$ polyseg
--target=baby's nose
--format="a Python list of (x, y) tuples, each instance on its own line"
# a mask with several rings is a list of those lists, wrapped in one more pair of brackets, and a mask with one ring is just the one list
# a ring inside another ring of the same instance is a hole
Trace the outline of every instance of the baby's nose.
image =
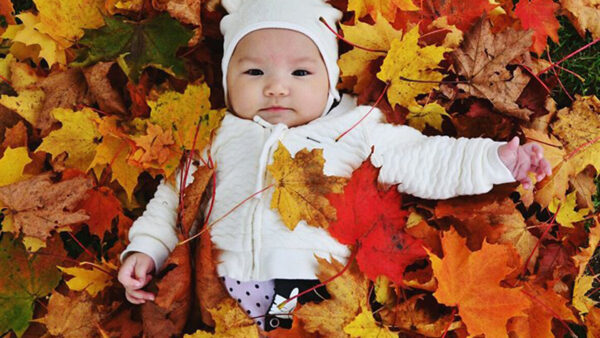
[(287, 85), (281, 81), (272, 81), (265, 86), (264, 90), (264, 94), (267, 96), (283, 96), (288, 94), (289, 93), (289, 89)]

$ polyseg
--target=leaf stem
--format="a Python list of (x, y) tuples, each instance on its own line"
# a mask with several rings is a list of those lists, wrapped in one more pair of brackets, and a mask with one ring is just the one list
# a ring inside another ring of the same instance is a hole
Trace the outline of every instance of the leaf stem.
[(83, 245), (73, 234), (71, 231), (67, 231), (67, 232), (76, 243), (91, 257), (97, 261), (99, 260), (84, 246)]
[(537, 74), (539, 75), (544, 73), (550, 69), (556, 66), (575, 55), (584, 50), (588, 48), (594, 44), (600, 41), (600, 38), (598, 38), (580, 48), (566, 56), (557, 62), (552, 64), (541, 71)]
[(453, 308), (451, 315), (451, 319), (449, 323), (447, 325), (441, 338), (445, 338), (448, 332), (450, 327), (453, 322), (454, 317), (456, 314), (457, 310), (456, 306), (455, 308)]
[(578, 153), (582, 151), (584, 148), (597, 142), (600, 140), (600, 136), (599, 136), (594, 139), (583, 144), (578, 147), (569, 154), (566, 156), (564, 160), (567, 161)]
[(572, 337), (577, 338), (577, 336), (564, 321), (560, 316), (559, 314), (555, 312), (552, 308), (543, 302), (533, 295), (529, 293), (522, 288), (520, 291), (526, 295), (539, 304), (548, 311), (563, 324), (564, 327), (570, 332)]
[(527, 271), (528, 266), (531, 259), (534, 253), (535, 253), (539, 246), (542, 240), (546, 235), (555, 223), (554, 223), (558, 213), (560, 210), (561, 205), (559, 204), (556, 211), (552, 217), (549, 222), (547, 222), (548, 226), (547, 227), (540, 237), (536, 243), (536, 244), (526, 260), (521, 275), (524, 276)]

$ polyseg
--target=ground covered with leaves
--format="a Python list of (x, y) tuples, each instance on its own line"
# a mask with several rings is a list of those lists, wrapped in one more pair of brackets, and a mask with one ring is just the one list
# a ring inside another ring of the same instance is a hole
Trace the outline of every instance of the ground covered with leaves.
[[(192, 234), (193, 221), (213, 186), (214, 163), (205, 150), (225, 113), (219, 68), (222, 38), (217, 27), (224, 11), (217, 0), (48, 0), (16, 1), (0, 0), (1, 35), (0, 86), (0, 204), (2, 211), (0, 242), (0, 336), (124, 337), (149, 336), (306, 337), (457, 337), (476, 336), (497, 337), (600, 336), (600, 254), (595, 254), (600, 237), (599, 211), (600, 129), (600, 9), (594, 0), (533, 0), (507, 1), (331, 0), (345, 14), (340, 28), (341, 91), (356, 95), (360, 104), (380, 107), (390, 124), (408, 124), (428, 135), (490, 138), (504, 142), (516, 135), (524, 142), (540, 142), (554, 172), (529, 191), (514, 183), (497, 186), (487, 194), (437, 201), (420, 199), (376, 186), (377, 169), (366, 162), (348, 178), (324, 176), (321, 150), (303, 150), (293, 156), (280, 146), (269, 169), (272, 179), (265, 189), (274, 189), (272, 204), (292, 232), (299, 220), (324, 228), (353, 251), (347, 264), (319, 259), (319, 276), (332, 298), (295, 308), (293, 329), (261, 332), (224, 289), (216, 273), (208, 223)], [(158, 294), (155, 301), (139, 306), (128, 304), (116, 276), (131, 223), (140, 215), (162, 177), (173, 180), (177, 166), (188, 167), (193, 160), (204, 164), (181, 195), (178, 218), (181, 242), (148, 289)]]

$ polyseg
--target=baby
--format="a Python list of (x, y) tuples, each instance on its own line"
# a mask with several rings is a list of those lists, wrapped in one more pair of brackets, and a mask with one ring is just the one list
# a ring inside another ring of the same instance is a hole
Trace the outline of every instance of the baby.
[[(397, 186), (399, 191), (430, 199), (444, 199), (459, 195), (486, 193), (496, 184), (519, 181), (528, 189), (532, 184), (527, 173), (534, 172), (538, 181), (551, 174), (550, 164), (544, 159), (542, 148), (536, 144), (520, 145), (516, 137), (508, 143), (479, 138), (471, 139), (442, 136), (427, 137), (411, 127), (387, 124), (382, 113), (376, 109), (355, 128), (337, 142), (336, 138), (367, 113), (371, 107), (356, 106), (350, 97), (341, 98), (336, 90), (339, 72), (337, 65), (337, 40), (318, 19), (322, 16), (333, 28), (342, 14), (322, 0), (222, 0), (229, 14), (220, 23), (225, 38), (222, 65), (225, 92), (229, 109), (213, 141), (211, 152), (217, 165), (214, 207), (209, 223), (230, 211), (241, 201), (271, 183), (272, 178), (266, 169), (280, 141), (293, 155), (302, 149), (322, 148), (325, 161), (324, 174), (347, 177), (367, 159), (380, 169), (379, 182)], [(272, 188), (244, 203), (210, 229), (211, 240), (219, 251), (217, 270), (230, 294), (263, 330), (292, 326), (289, 313), (296, 304), (290, 301), (285, 309), (278, 309), (277, 304), (317, 284), (316, 274), (318, 266), (314, 255), (346, 262), (350, 249), (333, 239), (325, 229), (309, 226), (302, 220), (293, 231), (285, 227), (277, 211), (270, 208)], [(127, 299), (136, 305), (154, 299), (154, 295), (141, 289), (152, 279), (152, 273), (160, 268), (177, 243), (175, 228), (178, 192), (174, 186), (163, 181), (141, 217), (136, 220), (129, 233), (130, 243), (122, 255), (123, 262), (118, 279), (125, 286)], [(329, 296), (323, 287), (297, 298), (298, 302), (319, 301)]]

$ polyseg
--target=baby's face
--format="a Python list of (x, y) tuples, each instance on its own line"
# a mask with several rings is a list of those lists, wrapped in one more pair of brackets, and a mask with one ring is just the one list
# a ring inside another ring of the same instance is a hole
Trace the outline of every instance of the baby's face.
[(256, 115), (273, 124), (283, 123), (290, 127), (305, 124), (321, 116), (326, 106), (329, 88), (328, 75), (325, 65), (317, 48), (310, 38), (301, 33), (285, 29), (261, 29), (250, 33), (240, 40), (229, 62), (227, 74), (227, 81), (230, 109), (240, 118), (251, 119)]

